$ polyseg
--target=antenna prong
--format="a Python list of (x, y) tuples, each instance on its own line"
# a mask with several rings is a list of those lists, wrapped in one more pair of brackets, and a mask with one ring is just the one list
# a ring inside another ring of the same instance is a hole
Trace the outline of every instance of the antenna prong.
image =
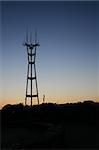
[(26, 30), (26, 41), (28, 44), (28, 27)]
[(35, 45), (37, 41), (37, 29), (35, 29)]
[(32, 44), (32, 33), (31, 31), (30, 38), (30, 44)]

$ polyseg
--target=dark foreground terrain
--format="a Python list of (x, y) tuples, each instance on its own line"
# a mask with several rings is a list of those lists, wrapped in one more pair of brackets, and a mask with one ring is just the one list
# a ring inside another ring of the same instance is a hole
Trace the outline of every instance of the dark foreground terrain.
[(97, 103), (90, 101), (86, 101), (82, 103), (68, 104), (60, 104), (60, 105), (48, 103), (49, 104), (42, 104), (38, 106), (33, 106), (32, 108), (28, 106), (23, 106), (22, 104), (14, 105), (5, 105), (1, 111), (1, 143), (2, 149), (22, 149), (22, 150), (26, 149), (41, 148), (45, 149), (50, 148), (48, 149), (55, 148), (99, 148), (99, 103)]

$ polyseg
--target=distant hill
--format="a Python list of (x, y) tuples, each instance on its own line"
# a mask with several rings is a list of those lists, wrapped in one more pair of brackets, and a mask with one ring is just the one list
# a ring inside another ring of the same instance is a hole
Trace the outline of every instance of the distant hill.
[(79, 122), (94, 123), (92, 124), (98, 123), (99, 119), (98, 117), (99, 115), (99, 103), (98, 103), (91, 101), (83, 101), (85, 102), (80, 103), (82, 102), (75, 103), (59, 104), (47, 103), (39, 105), (35, 105), (31, 107), (29, 106), (23, 106), (23, 104), (11, 105), (9, 104), (4, 106), (1, 111), (2, 112), (3, 120), (7, 121), (6, 122), (5, 124), (6, 124), (12, 120), (16, 120), (14, 119), (20, 120), (18, 119), (27, 120), (33, 120), (50, 121), (48, 122), (52, 121), (53, 123), (62, 122)]
[(4, 106), (1, 111), (1, 115), (2, 121), (1, 120), (2, 130), (2, 148), (10, 148), (14, 149), (15, 148), (19, 149), (21, 148), (25, 149), (32, 148), (95, 148), (99, 147), (98, 135), (99, 133), (99, 104), (98, 102), (88, 101), (84, 101), (84, 102), (61, 104), (46, 103), (44, 104), (31, 106), (23, 106), (23, 104), (11, 105), (9, 104)]

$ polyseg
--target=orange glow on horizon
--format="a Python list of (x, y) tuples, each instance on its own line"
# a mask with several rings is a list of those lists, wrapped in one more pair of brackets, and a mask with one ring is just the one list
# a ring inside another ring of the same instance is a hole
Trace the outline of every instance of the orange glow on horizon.
[[(58, 98), (53, 97), (49, 96), (51, 97), (45, 97), (45, 103), (57, 103), (57, 104), (72, 103), (81, 102), (89, 100), (93, 100), (95, 102), (99, 102), (99, 97), (91, 96), (87, 97), (89, 96), (84, 96), (86, 97), (82, 96), (83, 97), (80, 96), (76, 97), (78, 96), (73, 97), (71, 96), (72, 97), (69, 96), (65, 98), (60, 97)], [(0, 110), (4, 105), (9, 104), (16, 104), (23, 103), (24, 105), (24, 100), (25, 102), (24, 98), (17, 98), (15, 99), (11, 99), (9, 100), (5, 99), (4, 101), (0, 101)], [(40, 100), (40, 104), (44, 102), (43, 101), (41, 97)], [(34, 105), (37, 104), (35, 99), (34, 101)]]

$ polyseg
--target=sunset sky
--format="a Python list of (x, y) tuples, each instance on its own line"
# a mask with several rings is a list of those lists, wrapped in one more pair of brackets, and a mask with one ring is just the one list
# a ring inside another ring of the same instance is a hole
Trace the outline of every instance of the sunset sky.
[[(91, 99), (95, 101), (99, 101), (99, 2), (65, 2), (67, 1), (59, 2), (20, 2), (16, 2), (0, 2), (1, 8), (1, 41), (2, 45), (0, 47), (1, 58), (0, 62), (1, 62), (0, 70), (1, 78), (0, 77), (1, 82), (0, 91), (1, 91), (0, 100), (0, 106), (10, 103), (24, 103), (25, 93), (26, 80), (27, 66), (27, 55), (25, 47), (22, 45), (24, 42), (26, 34), (27, 27), (29, 32), (34, 34), (36, 27), (38, 31), (38, 37), (40, 46), (37, 50), (36, 66), (37, 68), (37, 75), (39, 91), (40, 103), (42, 103), (43, 94), (45, 94), (45, 98), (46, 102), (62, 103), (82, 101)], [(32, 103), (36, 103), (35, 99)]]

